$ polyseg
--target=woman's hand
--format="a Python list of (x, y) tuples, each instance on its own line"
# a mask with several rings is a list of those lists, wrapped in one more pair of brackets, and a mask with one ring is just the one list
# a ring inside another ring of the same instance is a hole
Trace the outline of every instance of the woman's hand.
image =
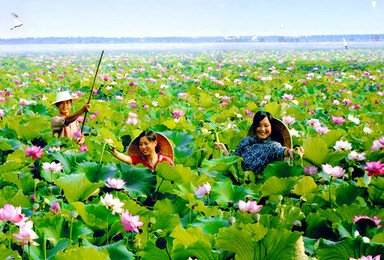
[(82, 145), (85, 143), (85, 140), (83, 136), (80, 137), (82, 138), (77, 138), (76, 141), (77, 144), (81, 146)]
[(228, 156), (230, 155), (226, 147), (223, 143), (215, 142), (214, 145), (215, 149), (221, 149), (221, 152), (222, 150), (224, 156)]
[(91, 108), (91, 104), (90, 103), (86, 103), (83, 107), (84, 112), (89, 112)]

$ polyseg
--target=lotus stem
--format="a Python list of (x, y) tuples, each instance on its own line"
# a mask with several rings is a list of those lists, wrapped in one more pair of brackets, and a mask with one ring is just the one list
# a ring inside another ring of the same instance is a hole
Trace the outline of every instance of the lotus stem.
[(133, 231), (131, 231), (131, 237), (132, 249), (133, 253), (135, 253), (135, 249), (133, 239)]
[(70, 235), (70, 246), (72, 243), (72, 239), (73, 225), (74, 219), (72, 216), (71, 220), (72, 218), (71, 222)]
[(331, 191), (332, 177), (332, 175), (330, 180), (329, 187), (329, 196), (330, 206), (332, 210), (332, 206)]
[(107, 226), (106, 231), (107, 239), (106, 243), (107, 241), (107, 245), (109, 245), (109, 222), (108, 221), (109, 217), (109, 213), (108, 211), (107, 218)]
[(103, 146), (103, 147), (100, 160), (100, 163), (101, 165), (102, 161), (104, 153), (105, 147), (107, 143), (105, 142)]
[(46, 260), (47, 258), (46, 242), (46, 239), (44, 235), (44, 241), (43, 239), (44, 243), (44, 259)]
[(164, 180), (162, 177), (162, 180), (158, 188), (155, 193), (155, 200), (157, 200), (157, 195), (160, 188)]
[(172, 260), (172, 259), (168, 251), (167, 245), (165, 248), (168, 256), (170, 260)]

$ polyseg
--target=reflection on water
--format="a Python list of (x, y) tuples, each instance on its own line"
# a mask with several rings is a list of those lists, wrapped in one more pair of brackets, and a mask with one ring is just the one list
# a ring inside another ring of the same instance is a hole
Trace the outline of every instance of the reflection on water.
[[(345, 50), (343, 42), (299, 42), (289, 43), (273, 42), (269, 43), (263, 42), (248, 42), (244, 43), (142, 43), (120, 44), (31, 44), (9, 45), (0, 45), (0, 54), (12, 54), (47, 53), (88, 53), (99, 52), (102, 50), (113, 52), (144, 53), (159, 52), (200, 52), (216, 50), (313, 50), (328, 49)], [(351, 42), (348, 47), (349, 49), (376, 48), (384, 48), (384, 42)]]

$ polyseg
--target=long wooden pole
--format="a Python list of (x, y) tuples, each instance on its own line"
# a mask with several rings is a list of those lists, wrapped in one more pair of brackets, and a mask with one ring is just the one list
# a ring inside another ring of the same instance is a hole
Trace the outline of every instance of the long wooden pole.
[[(91, 90), (87, 104), (88, 103), (91, 101), (91, 100), (93, 92), (93, 90), (95, 82), (98, 72), (101, 62), (103, 56), (104, 50), (101, 53), (101, 54), (97, 67), (94, 77), (92, 85)], [(81, 133), (83, 133), (84, 126), (86, 119), (88, 111), (86, 111), (84, 117), (84, 118), (81, 129)]]

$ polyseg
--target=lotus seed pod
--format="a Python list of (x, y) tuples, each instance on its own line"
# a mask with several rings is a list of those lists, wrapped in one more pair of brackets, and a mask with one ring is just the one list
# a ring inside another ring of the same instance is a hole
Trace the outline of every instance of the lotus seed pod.
[(156, 241), (156, 246), (160, 249), (165, 249), (167, 244), (167, 242), (165, 238), (161, 237), (159, 237)]
[(228, 222), (233, 226), (235, 224), (236, 220), (234, 217), (229, 217)]
[(70, 217), (73, 218), (77, 218), (78, 217), (78, 213), (75, 211), (71, 211), (70, 213)]

